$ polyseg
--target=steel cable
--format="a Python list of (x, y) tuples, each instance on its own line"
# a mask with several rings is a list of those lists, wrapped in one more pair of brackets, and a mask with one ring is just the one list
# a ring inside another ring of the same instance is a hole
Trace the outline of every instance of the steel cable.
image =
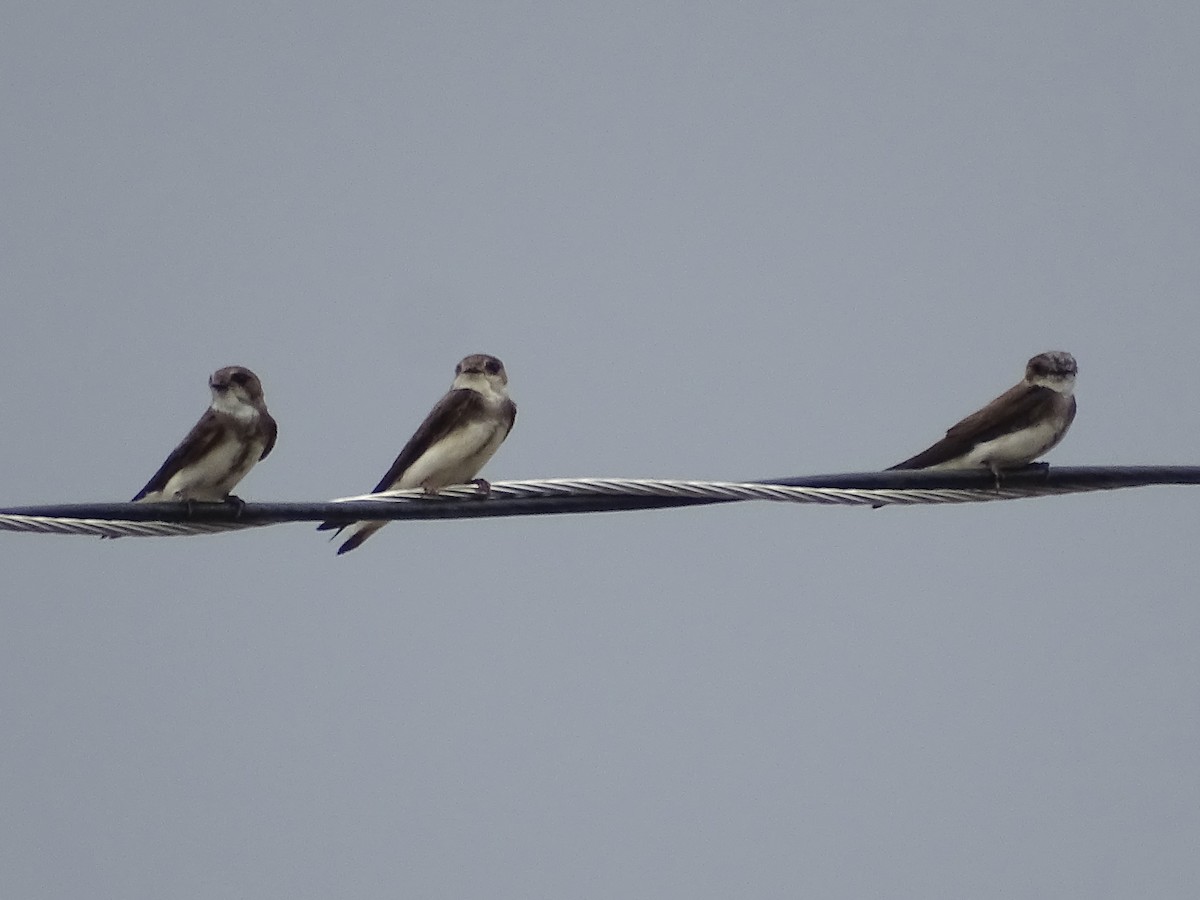
[(474, 485), (452, 486), (434, 497), (413, 489), (341, 498), (325, 502), (262, 503), (94, 503), (0, 509), (0, 530), (113, 537), (185, 536), (216, 533), (290, 522), (467, 518), (640, 510), (756, 500), (842, 506), (919, 505), (997, 501), (1156, 485), (1200, 484), (1200, 466), (1050, 467), (1035, 465), (1004, 475), (998, 486), (988, 471), (892, 471), (794, 477), (745, 482), (658, 479), (566, 478), (493, 483), (485, 498)]

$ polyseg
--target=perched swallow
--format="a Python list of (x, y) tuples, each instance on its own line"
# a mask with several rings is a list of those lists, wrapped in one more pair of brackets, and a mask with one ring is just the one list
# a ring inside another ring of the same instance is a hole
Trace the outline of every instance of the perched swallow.
[(1050, 351), (1029, 359), (1023, 380), (987, 405), (950, 428), (945, 437), (924, 451), (896, 465), (890, 469), (989, 469), (999, 482), (1000, 470), (1022, 467), (1039, 457), (1061, 442), (1076, 415), (1076, 401), (1073, 394), (1077, 370), (1076, 360), (1066, 351)]
[(275, 444), (278, 426), (267, 410), (260, 380), (251, 370), (238, 366), (229, 366), (216, 371), (209, 380), (213, 403), (149, 481), (134, 498), (133, 502), (160, 502), (181, 501), (224, 502), (234, 487), (260, 459), (265, 459)]
[[(449, 391), (435, 406), (401, 451), (388, 471), (372, 491), (421, 488), (434, 495), (445, 486), (469, 482), (494, 454), (510, 432), (516, 417), (516, 406), (507, 393), (507, 377), (502, 361), (490, 355), (474, 353), (457, 364), (455, 378)], [(329, 522), (321, 524), (317, 530), (346, 529), (349, 535), (338, 551), (339, 555), (354, 549), (388, 522), (384, 521), (361, 521), (346, 525)], [(478, 480), (480, 488), (488, 489), (488, 483)]]

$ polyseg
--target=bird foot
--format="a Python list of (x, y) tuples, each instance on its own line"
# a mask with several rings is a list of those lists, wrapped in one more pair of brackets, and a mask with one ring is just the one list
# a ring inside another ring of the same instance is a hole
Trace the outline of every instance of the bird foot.
[(1049, 462), (1034, 462), (1029, 464), (1024, 469), (1032, 474), (1038, 474), (1044, 479), (1048, 477), (1050, 466)]
[(489, 497), (491, 493), (491, 487), (490, 482), (482, 478), (476, 478), (471, 483), (477, 488), (477, 497), (480, 499), (485, 499)]
[(240, 497), (231, 494), (226, 497), (225, 503), (234, 508), (233, 517), (234, 521), (240, 519), (246, 504)]

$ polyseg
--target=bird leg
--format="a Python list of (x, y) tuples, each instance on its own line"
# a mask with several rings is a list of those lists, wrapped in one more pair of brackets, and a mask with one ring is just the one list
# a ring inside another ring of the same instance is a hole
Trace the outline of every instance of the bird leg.
[(995, 492), (1000, 494), (1001, 486), (1001, 468), (992, 462), (988, 466), (994, 477)]

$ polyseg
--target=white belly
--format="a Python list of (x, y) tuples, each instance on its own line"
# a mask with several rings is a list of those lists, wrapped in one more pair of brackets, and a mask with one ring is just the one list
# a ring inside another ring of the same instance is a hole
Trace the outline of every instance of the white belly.
[(932, 469), (1013, 468), (1028, 464), (1052, 448), (1062, 436), (1057, 422), (1048, 422), (1001, 436), (976, 446), (968, 454), (928, 468)]
[(250, 470), (258, 459), (262, 449), (262, 442), (256, 442), (248, 449), (240, 440), (221, 441), (207, 454), (194, 464), (183, 468), (169, 479), (163, 490), (157, 495), (149, 495), (143, 499), (180, 500), (193, 500), (203, 502), (223, 502), (235, 486)]
[(454, 431), (433, 445), (406, 470), (394, 487), (401, 488), (426, 487), (435, 491), (448, 485), (465, 483), (474, 478), (499, 447), (505, 436), (503, 428), (497, 420), (489, 419), (482, 422), (472, 423)]
[[(393, 485), (393, 489), (409, 489), (423, 487), (433, 492), (450, 485), (467, 483), (475, 477), (504, 441), (508, 433), (500, 420), (488, 419), (467, 425), (451, 433), (427, 449), (401, 476)], [(348, 539), (363, 532), (368, 536), (386, 525), (386, 520), (352, 522), (343, 532)]]

